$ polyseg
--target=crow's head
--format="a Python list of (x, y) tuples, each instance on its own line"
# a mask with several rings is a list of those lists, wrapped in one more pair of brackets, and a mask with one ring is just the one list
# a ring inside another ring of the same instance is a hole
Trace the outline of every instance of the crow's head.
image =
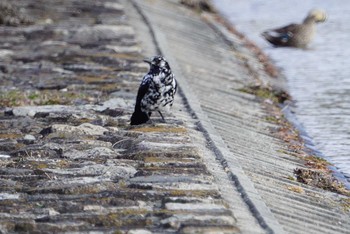
[(160, 56), (155, 56), (149, 59), (145, 59), (144, 61), (150, 64), (150, 70), (155, 72), (160, 71), (164, 72), (168, 72), (170, 71), (170, 67), (168, 63), (165, 59), (164, 57)]

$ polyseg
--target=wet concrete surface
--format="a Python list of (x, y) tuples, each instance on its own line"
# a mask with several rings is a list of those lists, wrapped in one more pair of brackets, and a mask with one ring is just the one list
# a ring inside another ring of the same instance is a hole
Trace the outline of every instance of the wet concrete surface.
[[(343, 209), (348, 196), (341, 196), (317, 189), (313, 184), (324, 189), (339, 188), (338, 192), (348, 193), (342, 186), (338, 186), (329, 175), (326, 162), (308, 155), (297, 131), (286, 121), (277, 104), (289, 96), (282, 92), (286, 90), (285, 81), (280, 77), (271, 78), (274, 73), (262, 52), (222, 19), (212, 15), (203, 13), (199, 19), (185, 9), (177, 7), (176, 1), (156, 1), (152, 2), (136, 2), (147, 20), (162, 51), (175, 66), (174, 71), (181, 75), (178, 79), (188, 103), (198, 119), (217, 160), (225, 169), (234, 189), (238, 190), (245, 204), (261, 228), (268, 233), (346, 233), (349, 227), (349, 214)], [(238, 221), (238, 225), (243, 233), (257, 233), (244, 212), (236, 206), (233, 212)], [(235, 207), (238, 202), (229, 203)]]

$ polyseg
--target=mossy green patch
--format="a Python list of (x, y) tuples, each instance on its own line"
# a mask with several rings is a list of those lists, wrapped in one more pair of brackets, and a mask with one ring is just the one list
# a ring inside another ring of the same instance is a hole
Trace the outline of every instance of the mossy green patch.
[(274, 90), (270, 87), (265, 87), (257, 85), (255, 86), (249, 86), (239, 89), (239, 91), (246, 93), (252, 94), (262, 99), (269, 99), (274, 102), (277, 103), (282, 103), (286, 100), (290, 100), (290, 96), (286, 93), (287, 92)]
[(28, 95), (28, 97), (30, 100), (34, 100), (40, 97), (41, 96), (37, 93), (32, 93)]
[(44, 169), (48, 167), (48, 164), (41, 162), (35, 162), (37, 163), (32, 163), (32, 166), (36, 169)]
[(21, 134), (13, 133), (0, 133), (0, 139), (16, 139), (21, 137), (22, 136)]
[(89, 221), (87, 222), (97, 225), (95, 226), (113, 227), (117, 227), (117, 228), (133, 226), (136, 227), (144, 227), (146, 224), (145, 215), (150, 212), (149, 211), (145, 209), (121, 209), (120, 211), (101, 215), (95, 216), (85, 219), (85, 221)]
[(112, 233), (114, 234), (122, 234), (125, 233), (120, 230), (117, 230)]
[(291, 153), (289, 151), (282, 149), (277, 150), (278, 153), (285, 154), (289, 155)]
[(244, 87), (238, 90), (242, 92), (251, 94), (263, 99), (268, 99), (272, 100), (272, 101), (277, 103), (278, 102), (278, 98), (273, 94), (272, 90), (267, 88), (263, 88), (259, 86), (251, 86), (247, 87)]
[(302, 187), (298, 186), (288, 186), (287, 189), (293, 192), (298, 193), (305, 193), (304, 189)]
[(23, 92), (21, 92), (16, 90), (12, 90), (10, 91), (4, 91), (0, 92), (0, 107), (18, 106), (21, 105), (23, 98), (24, 100)]
[(218, 191), (214, 190), (186, 190), (176, 189), (172, 189), (165, 192), (169, 193), (169, 196), (179, 197), (183, 197), (183, 196), (187, 197), (191, 197), (206, 198), (206, 197), (219, 198), (221, 197)]
[(77, 78), (78, 79), (82, 81), (86, 84), (93, 85), (98, 85), (98, 89), (99, 89), (103, 92), (109, 93), (120, 89), (120, 84), (116, 83), (115, 80), (111, 79), (108, 79), (111, 77), (107, 74), (103, 74), (105, 75), (82, 75)]
[[(28, 159), (22, 158), (17, 158), (17, 159), (12, 162), (12, 163), (8, 165), (8, 167), (21, 168), (25, 168), (35, 170), (39, 170), (49, 168), (49, 163), (42, 161), (26, 160)], [(28, 154), (30, 154), (29, 152)]]
[(181, 159), (192, 160), (197, 159), (195, 160), (200, 160), (201, 157), (199, 156), (197, 152), (191, 152), (191, 149), (189, 149), (183, 148), (185, 149), (177, 150), (172, 152), (156, 151), (139, 151), (135, 153), (127, 154), (120, 156), (120, 158), (130, 159), (135, 160), (145, 160), (148, 158), (152, 158), (149, 160), (158, 160), (155, 158), (170, 158), (170, 160), (177, 160)]
[(69, 168), (71, 164), (68, 160), (59, 160), (58, 162), (57, 160), (56, 166), (60, 168)]
[(112, 92), (116, 91), (120, 89), (120, 87), (118, 83), (106, 83), (108, 84), (104, 84), (100, 86), (101, 91), (109, 93)]
[(127, 182), (126, 184), (125, 180), (120, 180), (118, 183), (119, 188), (125, 188), (123, 189), (127, 188)]
[(266, 116), (265, 119), (267, 122), (273, 123), (277, 124), (281, 122), (281, 119), (279, 117), (275, 116)]
[(84, 99), (88, 100), (88, 96), (83, 93), (74, 91), (70, 91), (64, 92), (57, 90), (45, 90), (27, 91), (25, 92), (17, 90), (12, 90), (10, 91), (4, 91), (0, 93), (0, 107), (24, 106), (37, 105), (49, 105), (60, 104), (65, 105), (72, 104), (77, 99)]

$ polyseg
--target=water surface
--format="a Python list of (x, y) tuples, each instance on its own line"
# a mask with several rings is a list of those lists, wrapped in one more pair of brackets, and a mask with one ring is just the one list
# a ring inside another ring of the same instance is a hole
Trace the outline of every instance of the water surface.
[[(343, 173), (350, 182), (350, 23), (350, 1), (344, 0), (305, 0), (301, 2), (297, 0), (282, 1), (276, 0), (265, 1), (261, 0), (213, 0), (217, 8), (235, 25), (237, 29), (258, 45), (276, 64), (287, 78), (290, 93), (296, 102), (295, 109), (296, 117), (313, 141), (315, 148), (319, 151)], [(315, 8), (324, 9), (329, 17), (325, 23), (318, 24), (316, 37), (307, 50), (291, 48), (274, 48), (263, 39), (260, 35), (262, 31), (292, 23), (298, 23), (302, 21), (310, 10)]]

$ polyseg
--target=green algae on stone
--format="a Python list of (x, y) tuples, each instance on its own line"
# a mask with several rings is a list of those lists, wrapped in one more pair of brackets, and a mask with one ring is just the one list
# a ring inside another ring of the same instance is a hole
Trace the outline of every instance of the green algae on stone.
[(23, 101), (25, 98), (22, 92), (16, 90), (12, 90), (10, 91), (1, 91), (0, 94), (0, 107), (4, 107), (19, 106), (24, 104)]
[(288, 186), (287, 189), (293, 192), (298, 193), (305, 193), (304, 189), (302, 187), (298, 186)]
[(254, 95), (262, 99), (268, 99), (274, 102), (275, 103), (282, 103), (286, 100), (290, 100), (290, 96), (285, 92), (280, 90), (274, 90), (270, 87), (265, 87), (258, 85), (254, 86), (247, 86), (240, 89), (239, 90), (240, 92), (247, 93)]
[(265, 119), (267, 122), (273, 123), (277, 124), (281, 122), (281, 119), (277, 116), (266, 116)]
[(116, 83), (110, 82), (112, 83), (106, 83), (102, 85), (99, 86), (99, 89), (103, 92), (110, 93), (120, 90), (120, 85)]
[(278, 149), (277, 151), (276, 149), (276, 152), (287, 155), (290, 155), (290, 152), (286, 150), (282, 149)]
[(139, 208), (135, 209), (131, 208), (127, 208), (125, 209), (121, 209), (117, 212), (107, 213), (108, 214), (93, 215), (86, 217), (81, 218), (82, 221), (84, 221), (88, 222), (97, 226), (106, 227), (114, 227), (118, 228), (127, 227), (144, 227), (146, 224), (146, 220), (145, 218), (149, 211), (145, 209)]
[(45, 169), (49, 167), (48, 163), (45, 161), (27, 161), (26, 164), (29, 164), (32, 169)]
[(88, 100), (88, 96), (83, 93), (79, 92), (71, 91), (64, 92), (57, 90), (47, 90), (25, 91), (25, 92), (17, 90), (13, 90), (9, 91), (0, 91), (0, 107), (28, 106), (37, 105), (48, 105), (63, 104), (61, 105), (73, 104), (77, 99), (81, 99)]
[(22, 135), (17, 133), (12, 133), (8, 132), (10, 133), (0, 133), (0, 139), (17, 139), (21, 137), (22, 137)]
[(221, 198), (221, 196), (219, 192), (215, 190), (185, 190), (177, 189), (174, 189), (170, 190), (166, 190), (164, 191), (170, 195), (168, 196), (180, 197), (184, 197), (182, 196), (189, 197), (205, 198), (208, 197), (217, 198)]
[(62, 184), (55, 185), (51, 186), (39, 187), (33, 187), (23, 188), (25, 189), (21, 192), (25, 192), (31, 195), (38, 194), (47, 194), (56, 193), (62, 195), (93, 195), (98, 194), (104, 191), (114, 191), (117, 189), (117, 185), (115, 183), (106, 181), (104, 182), (97, 183), (79, 184), (67, 184), (67, 185), (62, 182)]
[(67, 168), (69, 168), (71, 164), (71, 162), (65, 159), (61, 159), (61, 160), (56, 161), (55, 166), (62, 169)]

